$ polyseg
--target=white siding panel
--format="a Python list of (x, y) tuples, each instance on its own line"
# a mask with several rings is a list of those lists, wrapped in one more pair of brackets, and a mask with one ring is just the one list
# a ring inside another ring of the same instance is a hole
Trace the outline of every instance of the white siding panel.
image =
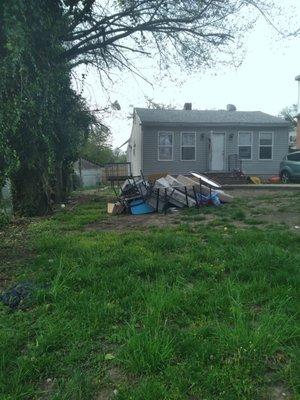
[(138, 116), (135, 112), (133, 120), (133, 124), (131, 134), (128, 145), (127, 152), (127, 161), (131, 163), (131, 169), (133, 175), (139, 175), (142, 168), (142, 141), (143, 141), (141, 124)]

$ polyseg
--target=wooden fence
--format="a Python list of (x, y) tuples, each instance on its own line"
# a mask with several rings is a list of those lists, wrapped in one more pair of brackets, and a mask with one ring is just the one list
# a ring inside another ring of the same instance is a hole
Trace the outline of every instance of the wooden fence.
[(103, 182), (109, 182), (115, 180), (120, 180), (120, 181), (124, 180), (129, 176), (131, 175), (131, 163), (129, 162), (124, 162), (120, 163), (110, 163), (105, 165), (104, 167), (104, 171), (102, 179)]

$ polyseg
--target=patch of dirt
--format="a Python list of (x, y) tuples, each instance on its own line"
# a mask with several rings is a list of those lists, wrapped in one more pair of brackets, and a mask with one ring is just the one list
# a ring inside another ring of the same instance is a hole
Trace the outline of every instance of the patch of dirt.
[(265, 400), (292, 400), (293, 397), (290, 391), (283, 385), (279, 384), (277, 385), (271, 386), (271, 387), (267, 389), (265, 394), (263, 398)]
[(96, 396), (96, 400), (109, 400), (113, 398), (114, 394), (113, 389), (109, 388), (104, 388), (100, 390)]
[[(238, 190), (227, 191), (236, 199), (240, 201), (240, 206), (244, 211), (248, 219), (253, 221), (253, 223), (247, 223), (246, 221), (233, 219), (224, 212), (224, 216), (229, 218), (229, 221), (223, 223), (225, 227), (227, 223), (243, 229), (258, 225), (262, 226), (266, 224), (284, 224), (296, 233), (300, 233), (300, 216), (296, 208), (293, 212), (291, 209), (293, 202), (292, 197), (299, 193), (291, 190), (287, 191), (265, 190)], [(128, 215), (108, 216), (103, 220), (94, 222), (88, 225), (83, 229), (86, 231), (112, 231), (119, 232), (137, 229), (142, 230), (146, 230), (151, 227), (160, 228), (171, 227), (180, 224), (188, 224), (190, 227), (208, 224), (221, 217), (213, 214), (205, 213), (202, 220), (195, 216), (195, 221), (192, 217), (188, 219), (180, 210), (175, 213), (169, 213), (165, 215), (162, 213), (157, 213), (141, 215)], [(85, 192), (73, 198), (69, 204), (67, 204), (67, 208), (73, 209), (79, 204), (83, 204), (100, 199), (101, 195), (100, 191), (92, 191), (88, 193)], [(254, 223), (257, 219), (257, 224)]]
[[(157, 213), (141, 215), (127, 215), (111, 216), (104, 220), (100, 221), (96, 221), (88, 225), (83, 229), (86, 231), (112, 231), (119, 232), (137, 229), (142, 230), (146, 230), (150, 228), (162, 228), (175, 226), (181, 224), (187, 224), (191, 226), (207, 225), (219, 218), (219, 216), (208, 214), (204, 215), (202, 220), (181, 218), (182, 214), (179, 212), (172, 214), (165, 214)], [(265, 224), (285, 224), (291, 228), (295, 232), (300, 234), (300, 228), (294, 228), (300, 225), (299, 214), (295, 213), (283, 213), (273, 212), (275, 213), (253, 216), (251, 219), (258, 221), (257, 226), (262, 226)], [(248, 224), (242, 221), (236, 220), (230, 220), (222, 223), (220, 226), (233, 225), (238, 228), (246, 229), (252, 226), (256, 226), (256, 224)], [(263, 224), (260, 223), (261, 220)]]
[(120, 368), (119, 368), (116, 366), (112, 367), (107, 371), (107, 373), (108, 377), (111, 382), (115, 384), (123, 381), (124, 379), (124, 375)]
[(283, 224), (289, 227), (294, 233), (300, 233), (300, 229), (299, 196), (300, 192), (291, 190), (286, 191), (280, 190), (234, 190), (230, 192), (235, 198), (242, 200), (241, 206), (245, 212), (249, 211), (250, 215), (246, 218), (261, 221), (266, 224)]
[(266, 214), (262, 215), (259, 215), (258, 218), (263, 221), (269, 223), (285, 224), (288, 226), (294, 231), (300, 233), (300, 228), (295, 228), (300, 225), (300, 216), (298, 213), (288, 212), (276, 212), (276, 211), (273, 213)]
[(54, 388), (55, 384), (55, 381), (50, 378), (47, 378), (41, 385), (41, 392), (42, 392), (40, 400), (47, 400), (51, 398)]
[(132, 385), (136, 384), (136, 379), (133, 375), (129, 374), (129, 375), (124, 373), (118, 366), (113, 366), (107, 370), (106, 373), (108, 380), (106, 386), (101, 389), (98, 393), (96, 399), (99, 400), (109, 400), (115, 398), (118, 392), (118, 386), (122, 383), (126, 382), (131, 384)]
[(274, 198), (283, 198), (287, 196), (290, 196), (295, 193), (300, 193), (299, 189), (295, 190), (286, 190), (258, 189), (223, 189), (235, 198), (239, 198), (256, 199), (267, 197)]
[(150, 227), (159, 227), (157, 228), (167, 227), (173, 224), (180, 223), (179, 212), (173, 214), (171, 213), (166, 215), (158, 213), (139, 215), (126, 215), (110, 216), (106, 219), (102, 221), (97, 221), (90, 224), (85, 227), (85, 231), (123, 231), (130, 230), (138, 228), (140, 230), (146, 230)]

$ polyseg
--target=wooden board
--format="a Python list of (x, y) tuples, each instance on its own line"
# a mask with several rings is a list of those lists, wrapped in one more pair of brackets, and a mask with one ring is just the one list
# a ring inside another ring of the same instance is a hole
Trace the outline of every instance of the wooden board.
[(116, 215), (121, 214), (124, 210), (124, 206), (119, 202), (115, 203), (107, 203), (107, 213), (109, 214)]

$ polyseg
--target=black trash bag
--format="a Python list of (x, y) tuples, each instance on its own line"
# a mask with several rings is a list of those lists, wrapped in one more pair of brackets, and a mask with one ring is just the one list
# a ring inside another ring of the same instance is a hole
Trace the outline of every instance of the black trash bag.
[(3, 303), (12, 309), (16, 309), (21, 307), (25, 305), (24, 303), (28, 301), (31, 297), (35, 288), (34, 284), (31, 282), (21, 282), (8, 289), (1, 294), (0, 299)]

